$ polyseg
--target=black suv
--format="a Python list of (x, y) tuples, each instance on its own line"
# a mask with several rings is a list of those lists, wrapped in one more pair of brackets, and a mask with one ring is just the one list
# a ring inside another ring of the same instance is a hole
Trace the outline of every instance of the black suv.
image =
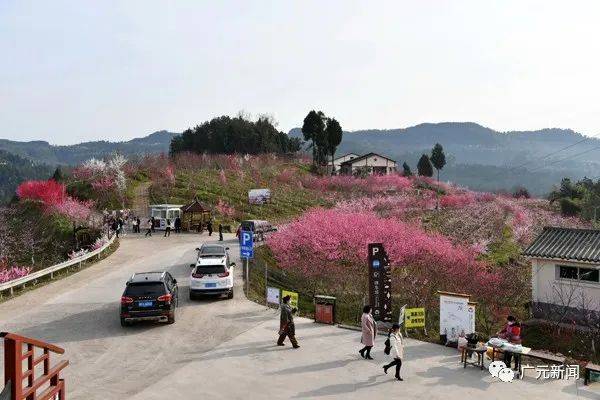
[(126, 326), (133, 322), (144, 321), (155, 321), (166, 322), (170, 324), (175, 323), (175, 310), (178, 305), (178, 292), (177, 281), (173, 278), (169, 272), (148, 272), (144, 273), (136, 273), (127, 281), (125, 290), (121, 298), (120, 320), (122, 326)]

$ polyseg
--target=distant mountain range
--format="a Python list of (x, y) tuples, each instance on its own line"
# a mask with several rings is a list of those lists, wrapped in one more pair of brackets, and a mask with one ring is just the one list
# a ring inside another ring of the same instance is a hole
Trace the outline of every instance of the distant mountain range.
[[(588, 138), (571, 130), (557, 129), (546, 129), (534, 131), (523, 131), (501, 132), (470, 122), (462, 123), (448, 122), (446, 123), (426, 123), (403, 129), (379, 130), (369, 130), (345, 132), (342, 142), (338, 149), (338, 154), (375, 152), (396, 159), (399, 167), (406, 161), (415, 172), (418, 159), (423, 153), (428, 154), (435, 143), (441, 143), (445, 150), (448, 163), (440, 175), (442, 179), (479, 190), (489, 191), (510, 190), (517, 186), (525, 186), (533, 193), (541, 195), (546, 193), (564, 177), (576, 179), (586, 176), (600, 178), (600, 139)], [(301, 129), (295, 128), (290, 131), (291, 136), (302, 137)]]
[[(584, 176), (600, 178), (600, 139), (587, 138), (571, 130), (557, 129), (546, 129), (535, 131), (523, 131), (501, 132), (470, 122), (460, 123), (449, 122), (445, 123), (426, 123), (404, 129), (368, 130), (346, 132), (337, 154), (352, 152), (359, 154), (370, 152), (381, 153), (397, 160), (399, 167), (406, 161), (415, 172), (418, 158), (424, 153), (428, 153), (435, 143), (441, 143), (446, 151), (448, 163), (441, 173), (442, 179), (475, 189), (488, 191), (509, 190), (522, 185), (535, 194), (541, 195), (546, 193), (565, 176), (576, 180)], [(144, 137), (122, 142), (97, 141), (65, 146), (55, 146), (43, 141), (20, 142), (0, 139), (0, 149), (16, 155), (37, 165), (45, 164), (49, 166), (78, 164), (92, 157), (101, 158), (117, 152), (130, 156), (134, 155), (168, 153), (171, 139), (179, 133), (159, 131)], [(292, 136), (302, 137), (301, 129), (295, 128), (288, 133)]]
[(135, 155), (163, 153), (169, 152), (169, 146), (172, 138), (179, 133), (163, 131), (157, 131), (147, 136), (122, 142), (111, 142), (105, 141), (85, 142), (80, 144), (59, 146), (50, 144), (44, 141), (36, 141), (22, 142), (0, 139), (0, 149), (34, 161), (38, 163), (42, 163), (50, 165), (76, 165), (91, 158), (103, 158), (115, 152), (118, 152), (124, 155)]

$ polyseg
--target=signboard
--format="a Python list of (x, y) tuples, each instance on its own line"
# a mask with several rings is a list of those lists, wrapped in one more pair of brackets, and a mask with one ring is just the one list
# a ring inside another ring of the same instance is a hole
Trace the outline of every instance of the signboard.
[(281, 294), (282, 300), (285, 296), (289, 295), (291, 299), (290, 298), (290, 304), (292, 308), (294, 308), (298, 309), (298, 293), (290, 291), (284, 290), (282, 290)]
[(249, 202), (251, 204), (261, 204), (270, 203), (271, 201), (271, 193), (270, 189), (253, 189), (248, 192)]
[(404, 304), (400, 309), (398, 321), (398, 324), (401, 325), (403, 324), (405, 319), (405, 315), (406, 307), (408, 305)]
[(444, 293), (440, 295), (440, 335), (446, 335), (448, 341), (458, 340), (458, 335), (473, 333), (475, 330), (475, 308), (474, 303), (470, 303), (467, 295)]
[(280, 290), (279, 288), (271, 287), (267, 287), (267, 303), (280, 305)]
[(405, 310), (404, 321), (405, 325), (405, 329), (424, 328), (425, 326), (425, 308), (410, 308)]
[(373, 316), (376, 321), (392, 322), (391, 275), (391, 266), (387, 255), (384, 249), (383, 244), (379, 243), (370, 243), (368, 247), (369, 279), (369, 296), (370, 304), (373, 309)]
[(253, 258), (254, 253), (253, 242), (253, 232), (251, 231), (242, 230), (240, 233), (240, 254), (241, 258), (246, 258), (248, 259)]

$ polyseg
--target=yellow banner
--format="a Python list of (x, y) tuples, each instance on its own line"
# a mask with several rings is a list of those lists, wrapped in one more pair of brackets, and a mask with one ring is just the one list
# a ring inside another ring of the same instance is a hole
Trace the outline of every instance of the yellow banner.
[(289, 295), (290, 297), (290, 304), (292, 308), (298, 308), (298, 293), (284, 290), (282, 290), (281, 298), (283, 299), (285, 296)]
[(409, 329), (414, 328), (421, 328), (425, 327), (425, 308), (407, 308), (405, 311), (405, 317), (404, 321), (405, 325), (405, 328)]

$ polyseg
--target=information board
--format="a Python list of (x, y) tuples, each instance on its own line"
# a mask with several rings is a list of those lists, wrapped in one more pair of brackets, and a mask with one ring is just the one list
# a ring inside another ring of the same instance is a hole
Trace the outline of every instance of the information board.
[(369, 283), (369, 298), (373, 316), (376, 321), (392, 322), (391, 275), (391, 268), (389, 260), (382, 243), (372, 243), (368, 245)]

